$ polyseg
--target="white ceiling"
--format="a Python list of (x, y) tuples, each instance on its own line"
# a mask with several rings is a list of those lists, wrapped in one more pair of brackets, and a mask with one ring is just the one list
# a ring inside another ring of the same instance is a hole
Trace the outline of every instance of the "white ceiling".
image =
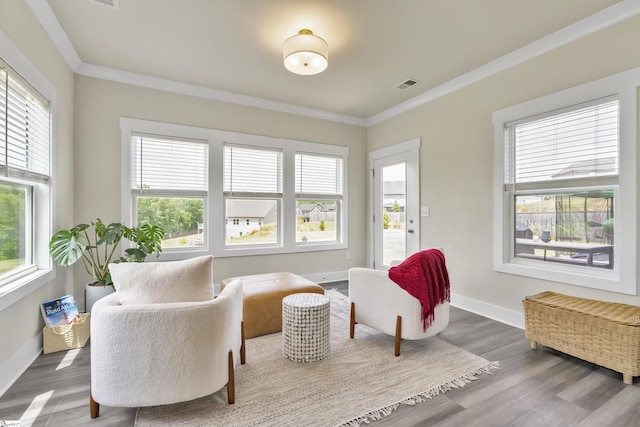
[[(26, 0), (76, 73), (239, 103), (363, 125), (371, 124), (440, 95), (640, 12), (640, 0), (255, 0), (119, 0), (119, 10), (99, 5), (90, 0)], [(308, 28), (329, 42), (329, 66), (325, 72), (312, 76), (293, 75), (282, 64), (282, 42), (302, 28)], [(404, 90), (393, 88), (410, 77), (422, 82)]]

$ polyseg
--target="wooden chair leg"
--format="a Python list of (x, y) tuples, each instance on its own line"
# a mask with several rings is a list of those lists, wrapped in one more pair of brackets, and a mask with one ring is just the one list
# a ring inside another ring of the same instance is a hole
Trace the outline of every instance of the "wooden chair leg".
[(245, 338), (244, 321), (242, 321), (241, 324), (241, 341), (240, 356), (241, 364), (245, 364), (246, 362), (246, 355)]
[(90, 415), (93, 420), (99, 416), (99, 411), (100, 407), (98, 403), (94, 400), (92, 395), (90, 392)]
[(233, 352), (230, 350), (228, 354), (228, 381), (227, 385), (228, 401), (229, 404), (235, 404), (235, 386), (234, 367)]
[(356, 325), (355, 318), (355, 305), (352, 301), (350, 307), (350, 338), (354, 339), (355, 327), (355, 323)]
[(400, 355), (401, 335), (401, 326), (402, 320), (401, 316), (397, 315), (396, 326), (396, 331), (395, 338), (394, 353), (396, 357)]

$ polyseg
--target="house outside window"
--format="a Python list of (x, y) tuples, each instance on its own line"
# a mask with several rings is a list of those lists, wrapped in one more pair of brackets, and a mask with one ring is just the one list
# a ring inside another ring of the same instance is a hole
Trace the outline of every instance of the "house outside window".
[(301, 244), (324, 242), (336, 242), (340, 233), (340, 222), (338, 221), (343, 194), (343, 159), (338, 156), (319, 155), (307, 153), (296, 153), (295, 159), (296, 213), (297, 220), (296, 235), (296, 243)]
[(281, 150), (265, 149), (252, 146), (244, 146), (229, 144), (224, 145), (224, 180), (225, 218), (233, 218), (233, 226), (227, 226), (225, 232), (227, 246), (243, 246), (276, 245), (280, 242), (280, 222), (279, 207), (282, 203), (283, 156)]
[[(344, 147), (133, 119), (120, 118), (123, 149), (123, 173), (122, 202), (122, 220), (125, 224), (147, 222), (162, 226), (167, 231), (160, 259), (169, 260), (209, 253), (217, 257), (254, 255), (340, 249), (347, 247), (347, 224), (346, 169), (349, 148)], [(316, 207), (313, 211), (302, 214), (300, 209), (309, 203)], [(170, 225), (180, 225), (173, 230)]]
[(50, 166), (51, 124), (50, 103), (40, 92), (0, 58), (0, 286), (12, 284), (38, 270), (50, 270), (50, 264), (47, 245), (50, 234), (51, 211), (50, 206)]
[(493, 113), (496, 132), (496, 174), (495, 221), (496, 233), (494, 267), (499, 271), (622, 292), (635, 293), (635, 285), (628, 285), (623, 277), (635, 277), (635, 215), (620, 206), (635, 205), (635, 114), (635, 85), (628, 76), (616, 76)]

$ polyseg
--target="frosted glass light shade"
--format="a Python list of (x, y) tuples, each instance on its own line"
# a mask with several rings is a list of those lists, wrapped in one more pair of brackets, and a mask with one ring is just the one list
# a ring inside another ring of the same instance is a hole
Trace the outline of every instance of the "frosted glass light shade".
[(311, 75), (319, 73), (325, 70), (328, 65), (328, 46), (325, 40), (315, 35), (309, 30), (303, 29), (296, 35), (285, 40), (283, 49), (284, 65), (288, 70), (296, 74), (305, 75)]

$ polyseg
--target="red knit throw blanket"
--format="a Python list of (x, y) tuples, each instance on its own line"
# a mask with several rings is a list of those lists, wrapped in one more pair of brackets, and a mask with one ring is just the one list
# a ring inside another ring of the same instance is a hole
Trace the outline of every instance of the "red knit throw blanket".
[(421, 316), (424, 330), (433, 323), (435, 306), (446, 301), (450, 301), (450, 284), (443, 253), (435, 248), (415, 253), (400, 264), (389, 269), (388, 274), (389, 278), (421, 302), (422, 306)]

